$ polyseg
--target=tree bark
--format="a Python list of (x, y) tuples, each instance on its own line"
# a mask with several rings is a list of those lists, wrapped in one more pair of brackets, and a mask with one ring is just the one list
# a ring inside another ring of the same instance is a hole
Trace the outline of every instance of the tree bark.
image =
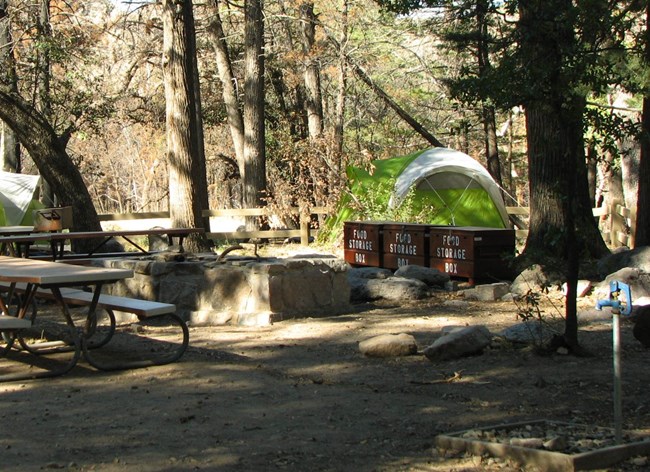
[[(641, 152), (639, 166), (639, 181), (637, 203), (637, 215), (635, 235), (635, 243), (637, 247), (650, 245), (650, 91), (646, 88), (643, 104), (642, 122), (641, 145)], [(644, 35), (644, 54), (646, 64), (650, 62), (650, 2), (646, 6), (646, 21)]]
[(345, 115), (347, 80), (347, 65), (345, 55), (345, 49), (348, 37), (348, 17), (349, 5), (348, 0), (343, 0), (343, 8), (341, 22), (341, 35), (338, 42), (340, 45), (338, 56), (338, 78), (336, 102), (333, 135), (333, 143), (336, 159), (335, 169), (340, 173), (342, 169), (343, 142)]
[[(162, 5), (164, 37), (163, 46), (163, 67), (166, 107), (167, 141), (167, 156), (169, 163), (169, 208), (172, 227), (205, 227), (201, 211), (208, 207), (204, 152), (202, 142), (202, 129), (200, 105), (200, 97), (198, 93), (198, 76), (195, 62), (193, 5), (191, 0), (164, 0)], [(188, 239), (186, 246), (190, 251), (203, 251), (208, 249), (208, 242), (204, 235), (195, 235)]]
[[(101, 230), (99, 219), (87, 188), (78, 170), (67, 153), (63, 144), (48, 121), (35, 109), (23, 99), (15, 94), (2, 90), (4, 84), (0, 84), (0, 119), (10, 126), (37, 166), (41, 175), (55, 187), (59, 196), (59, 203), (63, 205), (72, 205), (74, 217), (73, 225), (75, 231), (94, 231)], [(91, 241), (77, 240), (74, 248), (79, 250), (90, 249), (93, 245)]]
[[(244, 149), (244, 204), (247, 209), (261, 206), (265, 203), (263, 199), (266, 188), (265, 124), (264, 119), (264, 28), (263, 5), (261, 0), (246, 0), (245, 5), (245, 86), (244, 119), (245, 138)], [(247, 222), (247, 229), (254, 229), (260, 225), (250, 218)]]
[(319, 65), (314, 52), (316, 25), (316, 16), (314, 13), (314, 6), (312, 2), (307, 2), (300, 5), (301, 28), (303, 41), (303, 52), (305, 59), (305, 63), (304, 80), (306, 95), (305, 105), (308, 119), (308, 128), (310, 138), (317, 138), (321, 136), (323, 132), (323, 113)]
[[(18, 89), (15, 65), (15, 57), (13, 53), (13, 44), (10, 19), (8, 13), (8, 0), (0, 0), (0, 74), (5, 75), (0, 81), (6, 83), (12, 92), (17, 93)], [(21, 164), (20, 145), (12, 129), (4, 123), (0, 122), (0, 161), (2, 170), (9, 172), (21, 172)]]
[(208, 27), (208, 32), (210, 33), (216, 57), (216, 63), (219, 76), (223, 89), (222, 94), (227, 113), (228, 121), (240, 175), (243, 175), (244, 169), (244, 126), (243, 119), (238, 97), (237, 79), (234, 75), (227, 42), (219, 9), (219, 0), (213, 0), (210, 4), (213, 11), (213, 17)]
[(575, 40), (572, 23), (568, 20), (572, 4), (570, 0), (544, 1), (527, 0), (519, 2), (520, 14), (519, 25), (523, 58), (532, 66), (528, 69), (530, 89), (536, 91), (525, 99), (530, 191), (530, 227), (523, 258), (543, 263), (549, 270), (555, 268), (564, 276), (569, 288), (567, 297), (564, 342), (574, 350), (579, 350), (575, 295), (578, 273), (579, 256), (588, 254), (597, 258), (606, 252), (606, 248), (592, 216), (589, 202), (583, 136), (583, 116), (586, 99), (571, 86), (573, 80), (565, 62)]
[[(503, 187), (500, 158), (497, 141), (496, 118), (495, 107), (488, 105), (483, 105), (482, 116), (485, 138), (485, 145), (487, 169), (490, 174), (499, 186)], [(488, 45), (489, 30), (486, 18), (488, 7), (488, 2), (479, 0), (476, 4), (477, 14), (478, 43), (477, 48), (479, 76), (484, 77), (491, 68)]]

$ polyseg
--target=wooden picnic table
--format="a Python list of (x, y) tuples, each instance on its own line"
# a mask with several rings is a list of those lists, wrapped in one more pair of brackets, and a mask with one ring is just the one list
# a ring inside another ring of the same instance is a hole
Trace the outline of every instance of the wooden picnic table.
[[(166, 236), (169, 245), (174, 244), (174, 238), (178, 243), (182, 250), (184, 239), (191, 234), (201, 234), (206, 231), (202, 228), (151, 228), (153, 229), (133, 230), (98, 231), (76, 232), (32, 232), (28, 234), (22, 233), (14, 235), (4, 236), (0, 233), (0, 247), (10, 248), (9, 254), (28, 257), (31, 246), (37, 241), (47, 242), (50, 246), (52, 260), (57, 260), (65, 258), (79, 258), (96, 257), (104, 255), (100, 251), (111, 240), (120, 238), (128, 242), (142, 254), (150, 254), (149, 250), (145, 249), (134, 241), (134, 236)], [(98, 240), (97, 244), (89, 251), (85, 253), (72, 254), (67, 257), (64, 253), (64, 242), (78, 239), (91, 240)]]
[[(10, 317), (24, 320), (29, 318), (28, 313), (36, 295), (39, 290), (49, 291), (59, 307), (61, 315), (66, 323), (72, 343), (72, 356), (67, 363), (58, 369), (33, 372), (0, 375), (0, 381), (16, 380), (47, 377), (64, 374), (74, 367), (82, 352), (82, 336), (74, 323), (69, 309), (62, 294), (63, 288), (82, 285), (92, 289), (93, 296), (89, 304), (86, 322), (86, 330), (92, 330), (96, 323), (96, 309), (102, 286), (134, 275), (131, 269), (108, 268), (71, 265), (39, 260), (0, 256), (0, 282), (9, 284), (6, 300), (0, 297), (0, 330), (6, 344), (0, 352), (7, 356), (17, 339), (25, 350), (38, 354), (53, 352), (28, 346), (18, 334), (11, 328)], [(13, 299), (17, 299), (15, 313), (9, 311)], [(14, 297), (20, 284), (20, 297)]]

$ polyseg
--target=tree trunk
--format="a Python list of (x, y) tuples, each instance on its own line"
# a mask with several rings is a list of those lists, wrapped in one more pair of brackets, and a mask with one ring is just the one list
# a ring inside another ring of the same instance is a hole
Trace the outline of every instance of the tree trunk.
[[(74, 230), (81, 231), (92, 231), (101, 230), (101, 226), (89, 192), (79, 172), (66, 152), (65, 147), (51, 126), (44, 117), (29, 104), (17, 95), (2, 90), (4, 84), (0, 84), (0, 118), (12, 128), (20, 142), (25, 148), (38, 168), (41, 175), (55, 187), (59, 196), (59, 203), (63, 205), (71, 205), (73, 209), (73, 220)], [(94, 246), (91, 241), (76, 240), (77, 244), (74, 249), (85, 250), (90, 249)]]
[[(635, 243), (637, 247), (650, 245), (650, 91), (646, 88), (643, 104), (641, 146), (640, 160), (639, 165), (639, 180), (637, 204), (637, 215), (635, 235)], [(645, 44), (644, 49), (645, 62), (650, 64), (650, 3), (646, 5), (646, 21), (644, 35)]]
[[(37, 73), (38, 93), (37, 101), (40, 111), (48, 122), (53, 123), (53, 118), (51, 92), (51, 65), (50, 48), (46, 46), (38, 49)], [(38, 41), (44, 45), (49, 45), (52, 41), (52, 30), (50, 22), (50, 0), (40, 0), (40, 5), (38, 19)], [(41, 184), (40, 201), (46, 206), (54, 206), (57, 200), (55, 194), (54, 187), (47, 179), (43, 178)]]
[[(484, 105), (482, 111), (482, 118), (485, 137), (485, 145), (487, 169), (499, 187), (503, 187), (500, 158), (497, 141), (496, 118), (494, 106)], [(488, 1), (478, 1), (476, 4), (477, 18), (478, 42), (477, 49), (479, 76), (483, 77), (488, 73), (491, 68), (488, 45), (489, 30), (486, 19), (488, 7)]]
[(527, 0), (520, 2), (520, 18), (519, 22), (522, 56), (530, 65), (530, 88), (537, 91), (525, 100), (526, 115), (530, 194), (530, 226), (523, 258), (544, 264), (547, 268), (559, 270), (567, 282), (570, 292), (567, 297), (564, 342), (574, 350), (579, 350), (575, 296), (580, 255), (602, 256), (607, 250), (592, 216), (588, 195), (583, 136), (583, 114), (586, 100), (571, 87), (572, 79), (566, 69), (564, 48), (571, 48), (575, 41), (572, 24), (568, 21), (572, 5), (570, 0), (558, 0), (546, 2)]
[(244, 150), (244, 126), (242, 114), (239, 104), (237, 84), (233, 71), (227, 43), (219, 10), (219, 0), (213, 0), (210, 4), (213, 10), (213, 17), (208, 27), (208, 31), (211, 36), (216, 58), (217, 69), (222, 86), (222, 94), (227, 113), (228, 121), (240, 175), (243, 175), (244, 167), (243, 148)]
[(347, 81), (347, 65), (345, 57), (345, 49), (348, 37), (348, 17), (349, 5), (348, 0), (343, 0), (343, 9), (341, 23), (341, 36), (339, 40), (340, 47), (339, 49), (338, 80), (334, 123), (333, 136), (333, 141), (334, 153), (336, 157), (336, 169), (339, 174), (342, 170), (342, 165), (341, 161), (343, 153), (343, 143), (345, 116), (346, 95)]
[(305, 64), (304, 79), (306, 94), (306, 98), (305, 105), (307, 113), (309, 134), (310, 138), (317, 138), (321, 136), (323, 131), (323, 114), (319, 66), (315, 56), (314, 46), (315, 42), (316, 20), (313, 3), (309, 2), (300, 5), (300, 14), (302, 30), (303, 46), (303, 52), (305, 59)]
[[(0, 0), (0, 73), (5, 76), (0, 81), (7, 84), (12, 92), (17, 93), (18, 89), (13, 50), (10, 18), (8, 15), (8, 0)], [(9, 126), (0, 121), (0, 162), (2, 170), (9, 172), (21, 172), (21, 166), (20, 145), (14, 133)]]
[[(244, 204), (247, 209), (262, 206), (266, 183), (265, 129), (264, 114), (264, 33), (263, 6), (261, 0), (246, 0), (245, 5), (245, 86), (244, 119), (245, 138), (244, 149), (244, 159), (245, 163), (243, 176), (244, 184)], [(260, 226), (255, 221), (247, 220), (247, 229), (253, 229)]]
[[(198, 94), (198, 77), (195, 64), (194, 31), (193, 9), (191, 0), (177, 1), (163, 0), (163, 25), (164, 33), (163, 56), (163, 66), (166, 106), (167, 144), (167, 155), (169, 163), (169, 203), (171, 223), (173, 227), (203, 227), (202, 209), (208, 209), (207, 194), (207, 187), (200, 115), (200, 98)], [(208, 249), (208, 242), (203, 234), (188, 239), (187, 248), (192, 251), (203, 251)]]

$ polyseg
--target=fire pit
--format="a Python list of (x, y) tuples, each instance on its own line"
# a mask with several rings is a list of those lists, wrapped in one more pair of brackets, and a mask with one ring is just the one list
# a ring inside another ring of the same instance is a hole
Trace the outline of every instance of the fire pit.
[(309, 316), (330, 315), (345, 311), (349, 305), (350, 288), (347, 281), (347, 262), (336, 257), (316, 254), (282, 258), (229, 255), (221, 258), (214, 254), (197, 255), (184, 253), (160, 255), (138, 258), (97, 259), (93, 264), (108, 267), (128, 268), (134, 271), (135, 277), (106, 287), (111, 294), (134, 297), (176, 304), (180, 316), (193, 325), (213, 325), (228, 324), (263, 325), (284, 319)]

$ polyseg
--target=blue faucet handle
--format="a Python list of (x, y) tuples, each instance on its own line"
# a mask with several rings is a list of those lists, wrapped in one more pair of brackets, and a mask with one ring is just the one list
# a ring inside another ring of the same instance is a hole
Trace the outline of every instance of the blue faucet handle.
[[(617, 281), (610, 281), (610, 295), (608, 300), (597, 300), (596, 309), (601, 310), (606, 306), (611, 306), (613, 311), (615, 310), (624, 315), (630, 315), (632, 310), (632, 305), (631, 290), (628, 284)], [(621, 292), (623, 292), (625, 301), (623, 303), (620, 299)]]

